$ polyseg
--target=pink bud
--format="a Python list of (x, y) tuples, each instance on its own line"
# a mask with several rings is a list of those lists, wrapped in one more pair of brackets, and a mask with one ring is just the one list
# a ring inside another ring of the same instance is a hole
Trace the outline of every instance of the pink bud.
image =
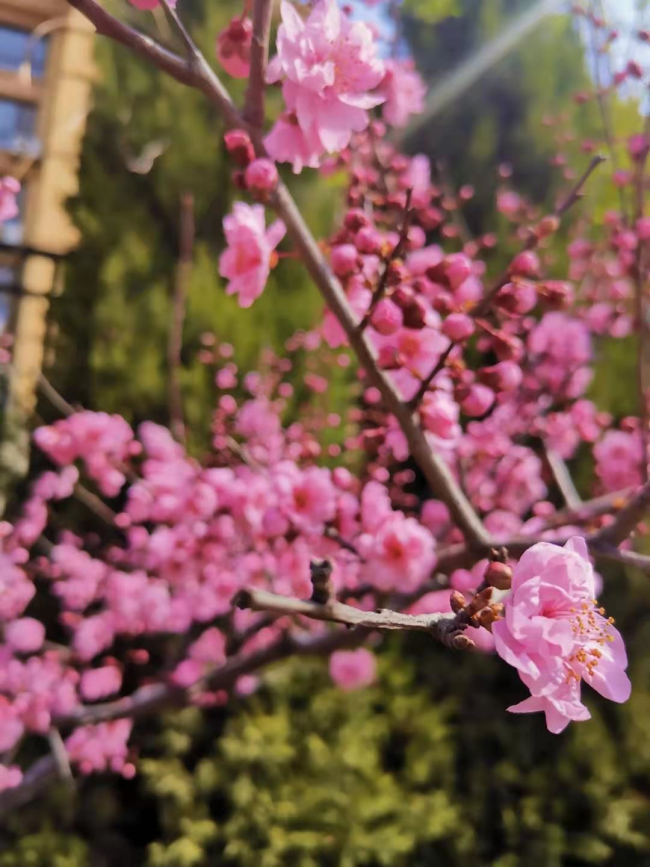
[(275, 164), (270, 160), (266, 158), (259, 158), (254, 160), (247, 167), (244, 175), (246, 184), (249, 190), (253, 193), (259, 193), (264, 194), (270, 192), (277, 186), (278, 180), (278, 173)]
[(365, 213), (361, 209), (353, 208), (348, 211), (344, 219), (344, 226), (350, 231), (356, 233), (363, 227), (369, 225), (369, 219)]
[(442, 333), (453, 341), (458, 341), (463, 340), (471, 336), (474, 332), (475, 328), (473, 320), (468, 315), (460, 313), (451, 313), (444, 321), (442, 325)]
[(250, 71), (250, 55), (253, 27), (249, 17), (232, 19), (230, 23), (218, 36), (216, 47), (217, 58), (228, 74), (235, 78), (248, 78)]
[(495, 398), (494, 392), (486, 386), (481, 384), (474, 384), (469, 387), (469, 392), (461, 404), (464, 414), (471, 416), (480, 416), (489, 410), (493, 403)]
[(379, 252), (382, 244), (382, 237), (380, 232), (371, 226), (361, 227), (355, 237), (355, 244), (358, 251), (364, 254), (375, 254)]
[(22, 653), (29, 653), (38, 651), (42, 645), (45, 637), (45, 627), (38, 621), (29, 617), (24, 617), (11, 622), (5, 627), (5, 641), (14, 651)]
[(227, 151), (237, 165), (244, 168), (255, 158), (255, 154), (253, 145), (249, 136), (244, 130), (236, 129), (225, 132), (224, 139)]
[(459, 431), (458, 423), (459, 407), (449, 394), (441, 391), (436, 391), (425, 394), (419, 411), (424, 427), (433, 434), (443, 439), (452, 439)]
[(510, 272), (516, 274), (523, 276), (535, 276), (539, 273), (540, 267), (539, 257), (534, 252), (530, 251), (523, 251), (516, 256), (511, 263)]
[(332, 248), (331, 253), (331, 263), (332, 269), (337, 276), (344, 277), (349, 275), (358, 269), (359, 265), (358, 253), (354, 245), (350, 244), (342, 244)]
[(391, 299), (385, 298), (379, 301), (374, 310), (371, 319), (371, 325), (377, 332), (385, 336), (393, 334), (403, 325), (403, 316), (402, 311)]
[(499, 292), (495, 300), (498, 306), (512, 314), (523, 315), (533, 309), (537, 302), (537, 293), (535, 284), (529, 281), (519, 281), (506, 284)]
[(472, 274), (472, 262), (467, 256), (461, 253), (457, 253), (447, 257), (444, 264), (446, 276), (453, 290), (458, 288)]
[(501, 392), (510, 391), (516, 388), (521, 384), (523, 376), (521, 369), (514, 361), (503, 361), (489, 367), (484, 368), (479, 375), (482, 382), (497, 392)]

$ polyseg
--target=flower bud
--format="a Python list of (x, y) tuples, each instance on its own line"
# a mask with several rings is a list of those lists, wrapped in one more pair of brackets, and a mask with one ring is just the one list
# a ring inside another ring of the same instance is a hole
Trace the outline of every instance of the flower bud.
[(480, 416), (487, 412), (494, 402), (495, 396), (493, 391), (485, 385), (479, 384), (474, 384), (469, 387), (469, 391), (467, 395), (462, 401), (461, 406), (465, 414), (471, 416)]
[(333, 247), (331, 251), (331, 263), (332, 269), (338, 277), (345, 277), (356, 271), (359, 265), (358, 254), (356, 248), (351, 244), (344, 244)]
[(538, 256), (530, 250), (520, 252), (513, 260), (510, 267), (510, 273), (522, 276), (537, 276), (540, 269), (540, 264)]
[(638, 219), (635, 226), (638, 239), (644, 241), (650, 239), (650, 217), (643, 217)]
[(404, 326), (413, 329), (420, 329), (425, 328), (427, 316), (427, 308), (423, 300), (414, 295), (410, 303), (402, 307), (403, 318)]
[(403, 323), (403, 317), (402, 310), (391, 299), (385, 298), (378, 302), (372, 314), (370, 322), (373, 328), (381, 335), (388, 336), (394, 333), (402, 327)]
[(535, 284), (527, 280), (519, 280), (516, 282), (511, 282), (506, 284), (498, 293), (495, 299), (496, 305), (502, 309), (514, 315), (523, 315), (529, 312), (536, 306), (537, 300), (537, 292)]
[(253, 25), (249, 17), (232, 19), (228, 26), (217, 37), (216, 52), (217, 58), (227, 73), (235, 78), (248, 78), (250, 71), (250, 55), (252, 40)]
[(376, 254), (380, 251), (382, 243), (382, 237), (380, 232), (372, 226), (366, 226), (359, 229), (355, 238), (355, 244), (358, 251), (364, 254)]
[(245, 168), (255, 157), (254, 147), (248, 134), (244, 130), (236, 129), (225, 132), (224, 140), (227, 151), (235, 163), (242, 168)]
[(462, 593), (458, 591), (454, 590), (450, 596), (450, 606), (453, 612), (457, 614), (461, 612), (465, 608), (466, 600)]
[(559, 218), (553, 215), (548, 215), (541, 220), (537, 226), (536, 231), (537, 237), (541, 239), (549, 236), (555, 233), (559, 229), (560, 223)]
[(447, 257), (444, 264), (446, 276), (453, 290), (457, 289), (472, 273), (472, 262), (467, 256), (461, 253), (457, 253)]
[(344, 226), (351, 232), (356, 233), (363, 227), (369, 225), (369, 219), (365, 213), (361, 209), (355, 208), (351, 208), (347, 213), (344, 219)]
[(522, 369), (513, 361), (503, 361), (489, 367), (483, 368), (479, 373), (479, 377), (482, 382), (497, 392), (505, 392), (510, 391), (516, 388), (521, 384), (523, 377)]
[(561, 309), (570, 304), (573, 299), (573, 288), (570, 282), (550, 280), (543, 283), (538, 287), (538, 294), (547, 307), (554, 309)]
[(471, 336), (474, 332), (475, 328), (473, 320), (468, 315), (460, 313), (453, 313), (446, 317), (442, 325), (442, 330), (443, 334), (453, 341), (458, 341), (463, 340)]
[(278, 173), (275, 164), (270, 160), (266, 158), (260, 158), (252, 161), (245, 170), (245, 181), (248, 188), (252, 194), (257, 194), (263, 197), (277, 187), (278, 179)]
[(490, 563), (484, 577), (487, 584), (499, 590), (506, 590), (510, 589), (512, 580), (512, 568), (506, 564), (498, 561), (495, 561)]

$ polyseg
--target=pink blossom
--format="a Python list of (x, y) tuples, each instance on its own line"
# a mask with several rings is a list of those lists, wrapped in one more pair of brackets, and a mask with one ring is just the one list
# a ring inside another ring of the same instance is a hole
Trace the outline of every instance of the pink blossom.
[(421, 419), (425, 428), (436, 436), (448, 440), (458, 437), (461, 431), (458, 422), (460, 411), (458, 405), (449, 394), (440, 390), (425, 393), (419, 410)]
[(217, 36), (216, 51), (217, 58), (228, 74), (235, 78), (248, 78), (250, 71), (250, 56), (253, 28), (252, 21), (247, 17), (232, 19), (228, 26)]
[(351, 651), (336, 651), (331, 655), (329, 665), (330, 675), (334, 683), (344, 691), (352, 691), (372, 684), (376, 678), (376, 660), (374, 655), (364, 647)]
[(606, 491), (614, 491), (629, 487), (634, 487), (641, 484), (641, 464), (643, 451), (641, 437), (638, 432), (627, 432), (616, 430), (611, 430), (606, 432), (602, 439), (594, 448), (594, 456), (596, 460), (596, 473), (600, 479)]
[(518, 712), (545, 710), (549, 730), (555, 733), (563, 730), (570, 720), (588, 719), (588, 711), (580, 703), (579, 684), (582, 679), (607, 698), (622, 703), (629, 698), (631, 686), (625, 671), (627, 660), (622, 638), (610, 621), (603, 616), (603, 609), (596, 608), (594, 576), (584, 539), (574, 536), (563, 548), (544, 542), (535, 544), (522, 557), (514, 570), (511, 594), (506, 598), (505, 618), (492, 624), (497, 653), (507, 662), (517, 668), (533, 697), (509, 709)]
[(429, 531), (413, 518), (405, 518), (401, 512), (394, 512), (381, 524), (372, 537), (362, 538), (361, 542), (367, 561), (363, 571), (369, 583), (381, 590), (387, 591), (395, 589), (406, 592), (414, 590), (429, 576), (436, 561), (434, 540)]
[(82, 773), (87, 774), (92, 772), (110, 770), (121, 773), (125, 776), (132, 776), (132, 767), (127, 761), (127, 743), (132, 729), (132, 721), (127, 719), (120, 719), (99, 724), (79, 727), (66, 739), (65, 745), (71, 762), (77, 765)]
[(122, 682), (122, 675), (120, 669), (115, 665), (106, 665), (101, 667), (86, 670), (82, 674), (80, 684), (80, 692), (83, 698), (87, 701), (94, 701), (103, 699), (118, 692), (120, 690)]
[(38, 651), (42, 645), (45, 637), (45, 629), (42, 623), (30, 617), (23, 617), (8, 623), (5, 629), (5, 640), (15, 652), (24, 653), (32, 653)]
[(294, 465), (280, 465), (275, 478), (281, 505), (294, 525), (305, 531), (322, 531), (324, 523), (332, 519), (335, 511), (335, 490), (331, 480), (330, 471), (323, 468), (310, 467), (301, 472)]
[(412, 60), (389, 60), (386, 64), (386, 74), (380, 86), (380, 90), (385, 96), (385, 102), (383, 108), (383, 117), (386, 122), (397, 127), (402, 127), (406, 126), (411, 115), (421, 114), (424, 108), (424, 100), (426, 93), (426, 87), (420, 75), (415, 69)]
[[(383, 102), (383, 96), (368, 93), (380, 84), (385, 72), (384, 65), (377, 57), (371, 29), (361, 22), (352, 23), (334, 0), (320, 0), (304, 21), (294, 6), (285, 0), (281, 5), (282, 23), (278, 29), (277, 42), (278, 53), (269, 65), (269, 82), (283, 80), (283, 94), (288, 111), (293, 115), (308, 144), (301, 149), (314, 154), (317, 148), (331, 153), (338, 152), (349, 144), (352, 132), (364, 130), (368, 123), (367, 110)], [(267, 150), (277, 160), (287, 159), (286, 151), (281, 153), (277, 136), (272, 133), (266, 140)]]
[(451, 313), (444, 321), (442, 325), (442, 332), (449, 338), (454, 341), (459, 341), (469, 338), (474, 332), (475, 328), (473, 320), (468, 315), (461, 313)]
[(266, 230), (265, 225), (264, 208), (260, 205), (250, 206), (241, 202), (235, 202), (233, 213), (224, 218), (224, 229), (228, 247), (221, 255), (219, 262), (219, 271), (222, 276), (228, 279), (227, 294), (238, 294), (240, 307), (250, 307), (263, 292), (270, 272), (272, 252), (284, 236), (286, 229), (284, 223), (278, 219)]
[(371, 322), (372, 327), (380, 334), (386, 336), (393, 334), (403, 326), (403, 315), (401, 309), (392, 301), (388, 298), (383, 298), (377, 304), (372, 313)]
[(4, 790), (17, 787), (21, 782), (23, 778), (23, 774), (19, 767), (15, 766), (10, 766), (0, 765), (0, 793)]
[(301, 172), (303, 168), (318, 168), (320, 164), (320, 158), (322, 151), (319, 138), (313, 133), (307, 134), (300, 128), (295, 112), (286, 112), (279, 118), (265, 139), (265, 145), (268, 152), (276, 162), (290, 162), (295, 175)]
[(19, 212), (18, 204), (16, 199), (19, 194), (21, 189), (21, 185), (19, 181), (10, 176), (6, 176), (0, 179), (0, 223), (6, 222), (15, 218)]

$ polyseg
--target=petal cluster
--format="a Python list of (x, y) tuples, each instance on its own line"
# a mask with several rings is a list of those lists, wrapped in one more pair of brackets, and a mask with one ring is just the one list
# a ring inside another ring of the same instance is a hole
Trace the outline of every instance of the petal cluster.
[(544, 542), (534, 545), (522, 557), (514, 571), (511, 594), (505, 603), (505, 618), (492, 624), (496, 650), (504, 660), (515, 667), (531, 693), (531, 697), (509, 709), (517, 713), (545, 711), (548, 729), (555, 734), (562, 731), (570, 722), (589, 719), (589, 712), (580, 699), (580, 686), (582, 679), (605, 697), (616, 702), (624, 702), (630, 697), (631, 685), (626, 673), (627, 659), (623, 641), (611, 618), (606, 618), (604, 610), (596, 606), (594, 573), (588, 558), (586, 543), (582, 537), (573, 537), (562, 547)]

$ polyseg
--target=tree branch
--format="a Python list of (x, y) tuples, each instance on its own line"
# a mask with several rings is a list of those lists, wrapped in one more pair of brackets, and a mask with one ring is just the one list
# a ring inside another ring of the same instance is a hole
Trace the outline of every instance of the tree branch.
[[(593, 172), (606, 159), (601, 155), (596, 155), (592, 159), (588, 167), (570, 191), (566, 198), (555, 208), (554, 214), (559, 220), (581, 197), (582, 188)], [(513, 278), (510, 264), (470, 313), (475, 320), (487, 313), (498, 292)], [(433, 369), (423, 381), (418, 391), (411, 402), (411, 408), (416, 409), (433, 380), (443, 368), (453, 349), (464, 341), (452, 341), (440, 357)], [(523, 252), (534, 250), (539, 245), (540, 236), (532, 231), (522, 249)]]
[(265, 116), (265, 102), (266, 72), (268, 59), (270, 34), (274, 0), (255, 0), (253, 11), (253, 27), (249, 81), (245, 97), (244, 118), (256, 131), (261, 132), (263, 128)]
[(267, 612), (282, 616), (301, 616), (320, 621), (340, 623), (350, 627), (361, 627), (367, 630), (392, 631), (412, 631), (425, 632), (452, 649), (467, 649), (473, 646), (473, 642), (462, 633), (466, 625), (453, 613), (440, 613), (414, 616), (387, 609), (380, 609), (376, 611), (367, 611), (332, 600), (322, 603), (282, 596), (264, 590), (253, 589), (241, 591), (235, 599), (235, 603), (238, 607)]
[(544, 445), (544, 458), (552, 477), (566, 504), (571, 509), (578, 509), (582, 502), (581, 498), (576, 488), (565, 462), (556, 451)]
[[(481, 521), (442, 458), (432, 452), (424, 433), (410, 408), (403, 401), (392, 381), (378, 368), (370, 345), (363, 334), (358, 333), (356, 319), (341, 286), (332, 273), (286, 186), (281, 181), (268, 201), (285, 223), (287, 231), (311, 276), (330, 310), (339, 322), (369, 379), (379, 390), (389, 411), (394, 415), (406, 437), (412, 457), (418, 464), (433, 493), (445, 502), (471, 547), (478, 552), (488, 552), (493, 543)], [(93, 0), (67, 0), (97, 26), (97, 31), (127, 46), (181, 83), (201, 90), (217, 107), (229, 127), (247, 129), (259, 154), (265, 153), (261, 135), (247, 125), (214, 72), (196, 48), (197, 60), (191, 64), (163, 48), (154, 41), (115, 19)]]
[(646, 482), (626, 505), (620, 510), (612, 523), (601, 530), (594, 536), (594, 543), (598, 546), (604, 545), (617, 546), (628, 538), (650, 508), (650, 482)]
[[(193, 696), (202, 691), (213, 691), (231, 688), (242, 675), (249, 674), (277, 661), (293, 656), (328, 655), (338, 649), (357, 646), (368, 636), (368, 630), (360, 627), (349, 630), (336, 630), (317, 637), (302, 638), (298, 636), (284, 635), (271, 645), (256, 652), (233, 657), (196, 684), (185, 690), (168, 683), (161, 683), (143, 686), (130, 696), (111, 702), (80, 707), (76, 712), (52, 720), (57, 728), (96, 724), (122, 718), (140, 718), (157, 714), (175, 707), (181, 707), (189, 702)], [(36, 761), (26, 772), (19, 786), (0, 792), (0, 817), (34, 799), (58, 779), (58, 767), (55, 758), (51, 754)]]

